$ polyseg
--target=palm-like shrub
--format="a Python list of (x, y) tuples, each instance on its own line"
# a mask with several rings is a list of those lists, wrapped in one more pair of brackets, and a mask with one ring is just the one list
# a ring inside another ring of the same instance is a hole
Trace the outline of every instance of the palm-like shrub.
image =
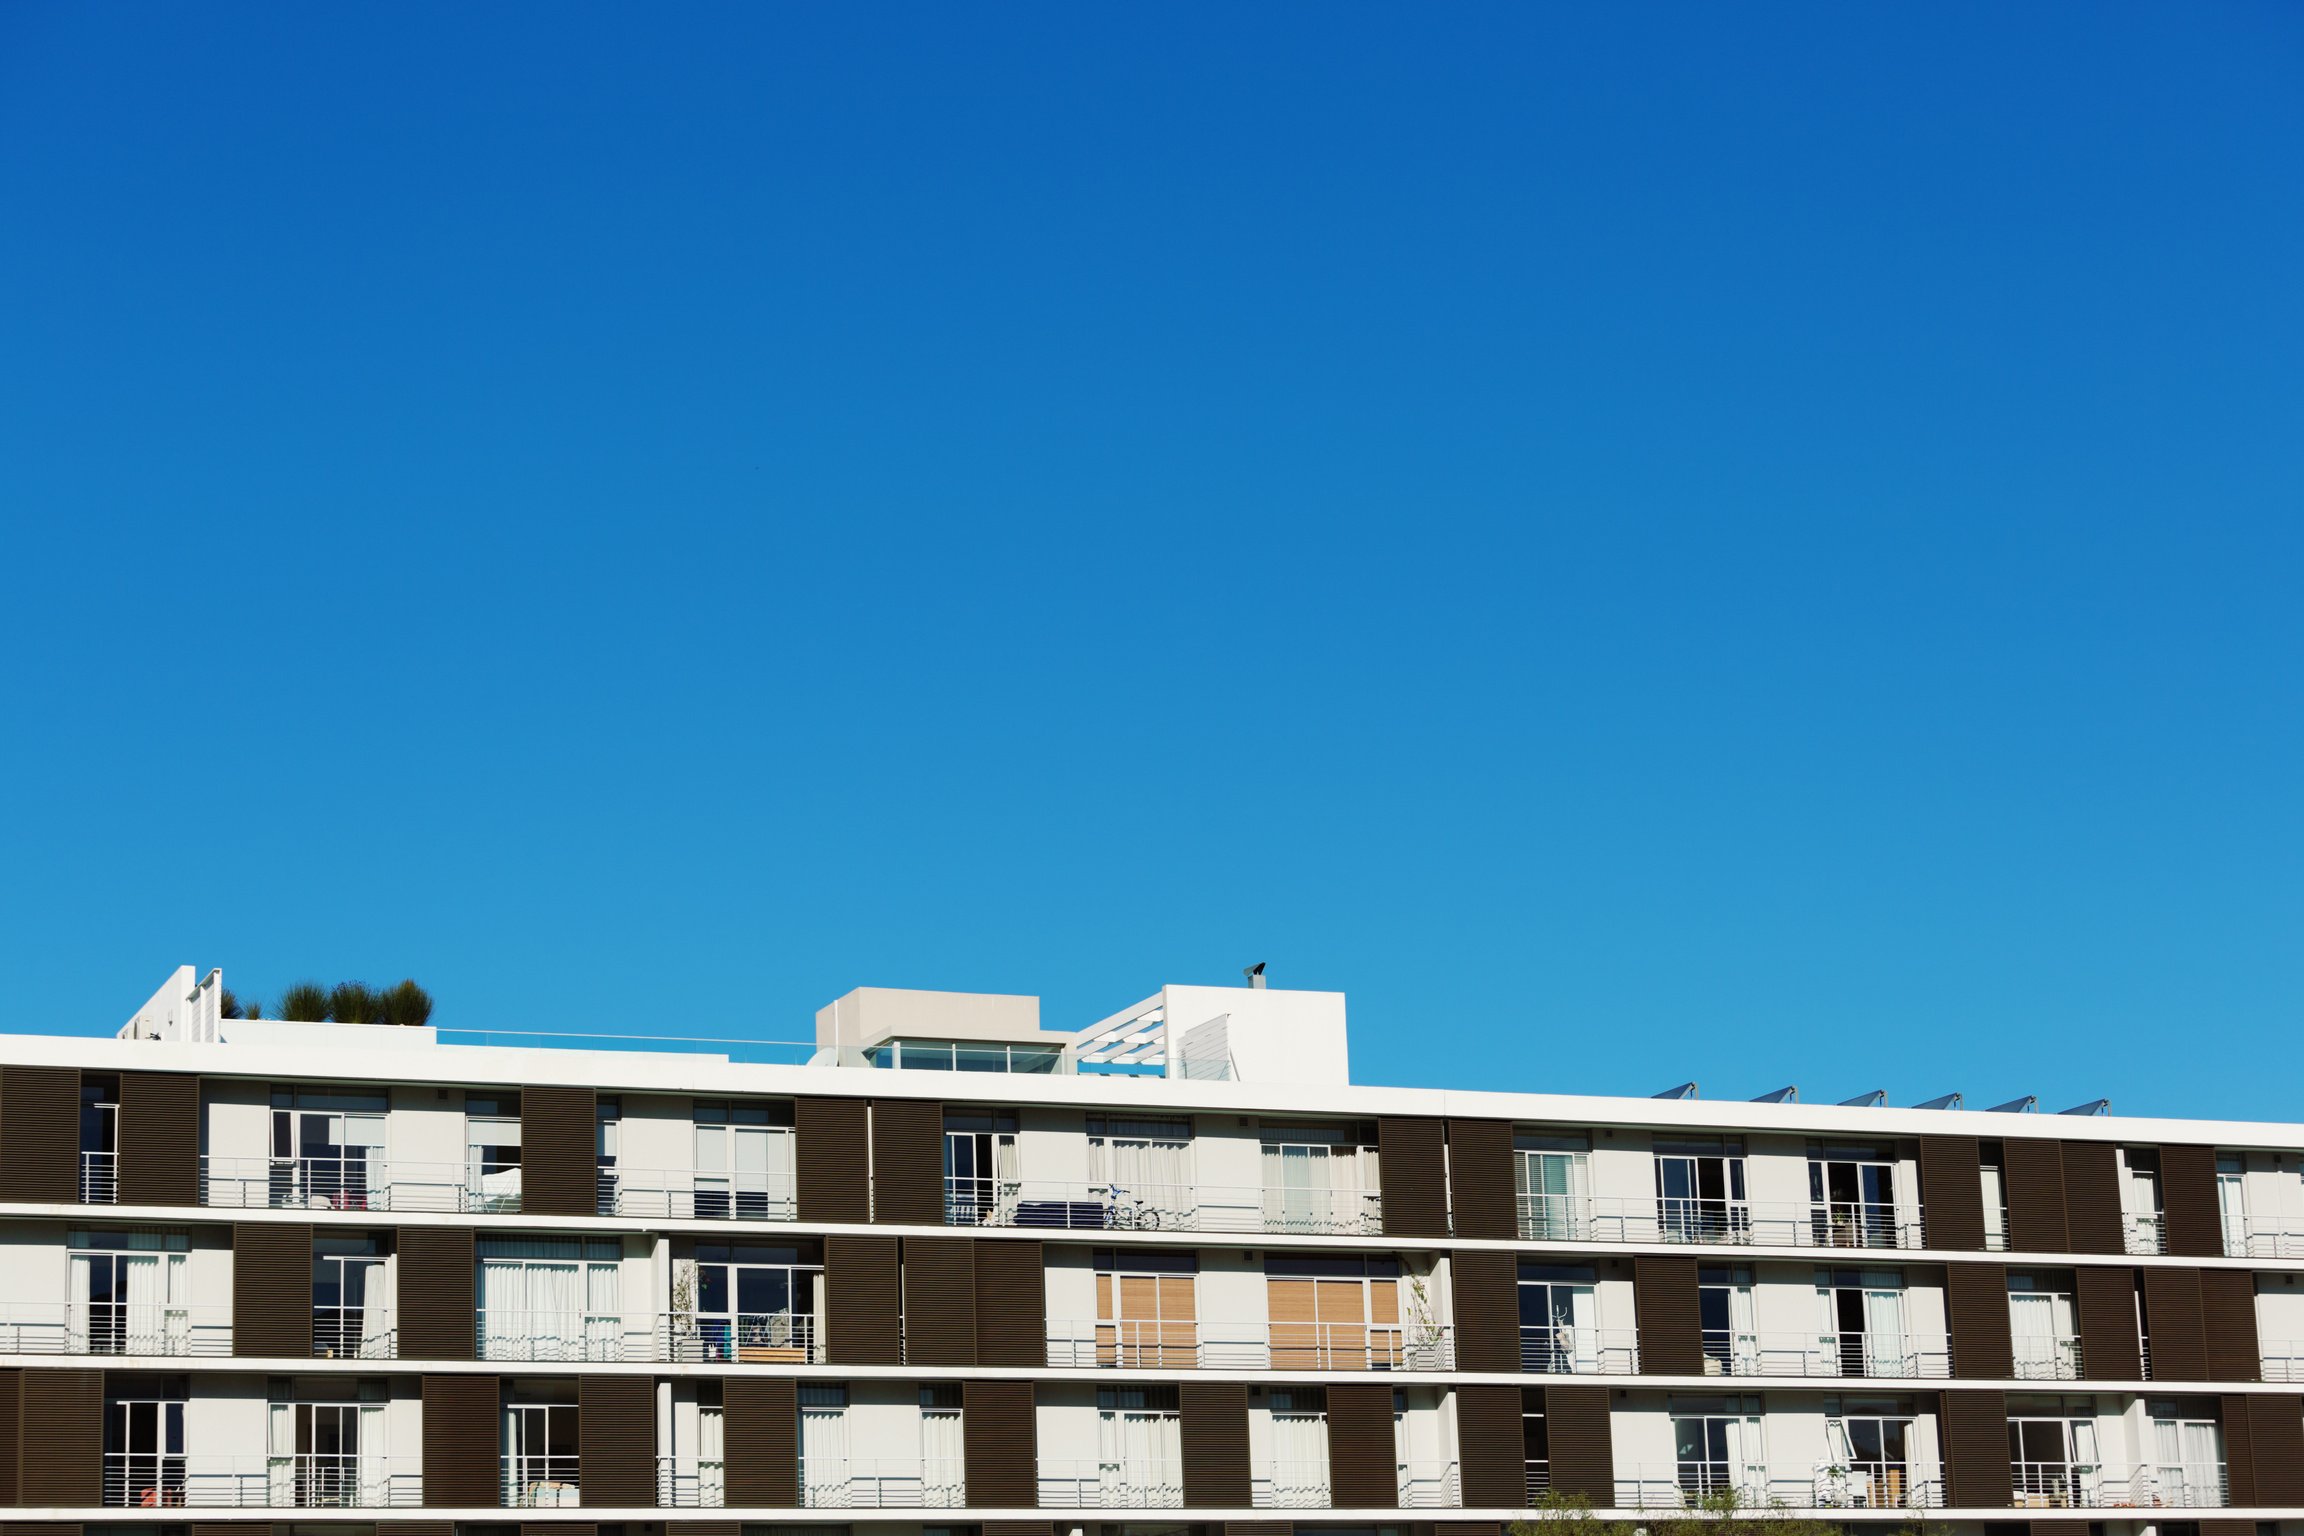
[(277, 1005), (277, 1016), (284, 1021), (323, 1022), (329, 1017), (330, 997), (329, 990), (314, 981), (303, 981), (291, 985), (283, 991)]
[(359, 981), (346, 981), (338, 984), (329, 994), (329, 1017), (336, 1023), (368, 1024), (382, 1021), (382, 999), (380, 994)]
[(412, 1027), (424, 1025), (429, 1019), (434, 1003), (429, 993), (411, 979), (405, 979), (381, 994), (382, 1013), (380, 1022), (395, 1026)]

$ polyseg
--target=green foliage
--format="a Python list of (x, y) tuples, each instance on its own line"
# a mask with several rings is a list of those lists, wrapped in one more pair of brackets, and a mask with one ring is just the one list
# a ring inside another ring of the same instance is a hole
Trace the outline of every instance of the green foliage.
[(321, 1022), (329, 1018), (330, 992), (317, 982), (303, 981), (291, 985), (282, 992), (277, 1004), (277, 1018), (290, 1021)]
[(329, 1018), (336, 1023), (363, 1024), (382, 1022), (382, 997), (363, 983), (352, 981), (338, 983), (329, 993)]
[(226, 1019), (239, 1019), (252, 1016), (243, 1012), (243, 1003), (229, 987), (223, 990), (220, 1002), (221, 1016)]
[(382, 1014), (380, 1022), (393, 1026), (410, 1027), (422, 1026), (429, 1020), (434, 1003), (429, 993), (411, 979), (404, 979), (382, 993), (380, 999)]

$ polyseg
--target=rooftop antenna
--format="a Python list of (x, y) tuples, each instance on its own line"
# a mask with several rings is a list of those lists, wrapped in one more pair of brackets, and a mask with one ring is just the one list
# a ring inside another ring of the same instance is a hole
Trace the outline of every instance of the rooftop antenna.
[(2106, 1098), (2099, 1098), (2059, 1112), (2063, 1115), (2082, 1116), (2105, 1116), (2110, 1114), (2110, 1100)]
[(1959, 1092), (1955, 1091), (1913, 1106), (1918, 1109), (1937, 1110), (1958, 1110), (1963, 1108), (1963, 1097)]
[(1989, 1112), (2036, 1113), (2037, 1099), (2036, 1095), (2026, 1095), (1998, 1106), (1992, 1106)]
[(1789, 1085), (1783, 1088), (1756, 1096), (1749, 1102), (1778, 1104), (1799, 1102), (1799, 1093), (1796, 1085)]
[(1691, 1100), (1699, 1098), (1697, 1082), (1690, 1081), (1651, 1096), (1657, 1099)]
[(1885, 1107), (1887, 1097), (1885, 1089), (1876, 1089), (1841, 1101), (1841, 1105), (1847, 1107)]
[(1266, 962), (1258, 962), (1242, 970), (1250, 988), (1260, 990), (1265, 989), (1267, 984), (1265, 978)]

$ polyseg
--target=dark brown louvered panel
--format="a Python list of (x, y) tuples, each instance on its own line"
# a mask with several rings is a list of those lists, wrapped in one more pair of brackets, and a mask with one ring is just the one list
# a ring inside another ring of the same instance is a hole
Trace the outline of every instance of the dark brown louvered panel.
[(903, 1343), (906, 1363), (935, 1366), (967, 1366), (976, 1364), (976, 1312), (974, 1238), (954, 1237), (910, 1237), (902, 1243)]
[(1252, 1521), (1248, 1522), (1226, 1522), (1223, 1528), (1225, 1536), (1293, 1536), (1294, 1528), (1292, 1521)]
[[(527, 1521), (520, 1524), (520, 1536), (598, 1536), (599, 1526), (593, 1522), (551, 1522)], [(290, 1536), (289, 1532), (282, 1532), (279, 1536)]]
[(2224, 1444), (2226, 1482), (2228, 1503), (2236, 1508), (2258, 1504), (2258, 1460), (2252, 1440), (2252, 1423), (2245, 1396), (2227, 1395), (2219, 1400), (2219, 1414)]
[(872, 1106), (872, 1180), (874, 1221), (883, 1224), (943, 1225), (945, 1221), (943, 1159), (943, 1110), (940, 1102), (917, 1100), (874, 1100)]
[[(1501, 1528), (1497, 1522), (1436, 1522), (1430, 1528), (1432, 1536), (1500, 1536)], [(1523, 1494), (1508, 1502), (1514, 1506), (1523, 1505), (1526, 1501)]]
[(1527, 1503), (1522, 1389), (1515, 1386), (1467, 1383), (1455, 1388), (1463, 1503), (1472, 1508), (1521, 1508)]
[(650, 1376), (590, 1374), (579, 1377), (579, 1488), (591, 1507), (644, 1507), (656, 1504), (654, 1382)]
[(1387, 1383), (1332, 1383), (1326, 1388), (1329, 1445), (1330, 1505), (1336, 1508), (1395, 1508), (1399, 1504), (1398, 1465), (1393, 1409), (1393, 1388)]
[(21, 1374), (20, 1440), (21, 1460), (18, 1476), (21, 1501), (25, 1507), (95, 1506), (102, 1502), (104, 1373), (97, 1370), (24, 1369)]
[(312, 1357), (313, 1228), (307, 1223), (238, 1223), (233, 1228), (233, 1353), (238, 1356), (280, 1359)]
[(1054, 1536), (1056, 1527), (1053, 1522), (1013, 1521), (982, 1522), (979, 1528), (982, 1536)]
[(1636, 1319), (1640, 1369), (1644, 1374), (1696, 1376), (1704, 1373), (1696, 1259), (1692, 1257), (1643, 1255), (1635, 1260)]
[(404, 1359), (467, 1360), (474, 1358), (476, 1329), (474, 1238), (470, 1228), (406, 1226), (399, 1229), (397, 1243), (399, 1344)]
[(2084, 1378), (2095, 1380), (2136, 1380), (2142, 1376), (2137, 1318), (2135, 1271), (2125, 1268), (2089, 1266), (2076, 1269), (2078, 1322), (2081, 1336), (2081, 1372)]
[(1026, 1381), (970, 1381), (964, 1384), (963, 1435), (966, 1504), (979, 1508), (1029, 1508), (1037, 1505), (1037, 1455), (1033, 1384)]
[(2191, 1270), (2152, 1268), (2144, 1270), (2147, 1334), (2153, 1380), (2160, 1382), (2197, 1382), (2209, 1379), (2199, 1272)]
[(1040, 1368), (1047, 1364), (1044, 1248), (1038, 1240), (984, 1240), (973, 1243), (976, 1308), (976, 1363), (984, 1366)]
[(796, 1101), (796, 1194), (800, 1221), (811, 1223), (865, 1223), (870, 1218), (869, 1104), (864, 1099), (801, 1098)]
[(725, 1438), (727, 1502), (742, 1507), (795, 1508), (799, 1502), (798, 1429), (795, 1383), (790, 1379), (732, 1375), (723, 1380), (723, 1433)]
[[(671, 1523), (669, 1528), (673, 1536), (740, 1536), (741, 1526), (739, 1522), (729, 1521), (681, 1521)], [(393, 1536), (400, 1536), (402, 1528), (395, 1523)]]
[(2121, 1254), (2126, 1250), (2119, 1186), (2118, 1149), (2110, 1143), (2065, 1142), (2062, 1151), (2067, 1238), (2074, 1253)]
[(2167, 1251), (2174, 1256), (2215, 1257), (2225, 1254), (2217, 1186), (2216, 1149), (2207, 1146), (2168, 1145), (2160, 1147), (2161, 1181)]
[(1185, 1505), (1195, 1508), (1247, 1508), (1252, 1497), (1247, 1388), (1244, 1383), (1186, 1381), (1179, 1385), (1181, 1455)]
[(1378, 1124), (1382, 1232), (1394, 1236), (1441, 1237), (1447, 1236), (1447, 1180), (1444, 1121), (1428, 1118), (1381, 1118)]
[(2197, 1523), (2198, 1536), (2257, 1536), (2259, 1525), (2252, 1519), (2205, 1519)]
[(135, 1072), (121, 1074), (117, 1144), (118, 1200), (121, 1205), (199, 1205), (199, 1147), (200, 1079), (192, 1074)]
[(454, 1374), (422, 1377), (422, 1497), (427, 1507), (493, 1507), (501, 1502), (498, 1469), (501, 1391), (497, 1376)]
[[(261, 1536), (269, 1536), (269, 1522), (245, 1521), (192, 1522), (189, 1527), (190, 1536)], [(395, 1536), (453, 1536), (453, 1522), (406, 1522), (394, 1521), (392, 1528)]]
[(1949, 1320), (1953, 1371), (1956, 1376), (1974, 1379), (2005, 1379), (2012, 1374), (2012, 1346), (2006, 1268), (1997, 1264), (1957, 1263), (1946, 1265), (1946, 1305)]
[(2018, 1252), (2057, 1253), (2069, 1251), (2063, 1184), (2063, 1164), (2060, 1143), (2045, 1139), (2008, 1138), (2003, 1147), (2010, 1247)]
[(826, 1345), (828, 1361), (838, 1364), (895, 1365), (902, 1363), (899, 1300), (898, 1240), (892, 1237), (834, 1235), (826, 1238)]
[(1609, 1506), (1615, 1498), (1612, 1430), (1609, 1412), (1610, 1390), (1600, 1386), (1547, 1384), (1544, 1391), (1551, 1488), (1564, 1495), (1583, 1495), (1596, 1506)]
[(1457, 1250), (1450, 1254), (1458, 1365), (1463, 1371), (1505, 1372), (1521, 1370), (1516, 1258), (1510, 1252)]
[(80, 1075), (77, 1069), (11, 1066), (0, 1069), (0, 1200), (35, 1203), (73, 1204), (79, 1201), (78, 1112)]
[(1925, 1136), (1919, 1139), (1925, 1238), (1928, 1247), (1945, 1250), (1981, 1251), (1986, 1243), (1978, 1138), (1961, 1136)]
[(2090, 1536), (2091, 1523), (2086, 1521), (2056, 1520), (2033, 1520), (2028, 1523), (2031, 1536)]
[(1453, 1232), (1462, 1237), (1509, 1240), (1518, 1236), (1518, 1206), (1514, 1165), (1513, 1128), (1509, 1122), (1488, 1120), (1452, 1120), (1448, 1122), (1448, 1168)]
[(84, 1524), (77, 1522), (36, 1522), (0, 1522), (0, 1536), (84, 1536)]
[(2260, 1378), (2261, 1363), (2256, 1314), (2256, 1284), (2253, 1272), (2241, 1270), (2203, 1270), (2199, 1274), (2208, 1379), (2221, 1382), (2253, 1382)]
[(16, 1507), (22, 1502), (18, 1495), (19, 1456), (20, 1444), (21, 1370), (12, 1368), (0, 1370), (0, 1508)]
[(1943, 1449), (1952, 1502), (1959, 1507), (2006, 1508), (2012, 1503), (2012, 1480), (2004, 1393), (1985, 1391), (1950, 1391), (1941, 1395)]
[[(456, 1527), (453, 1521), (416, 1520), (402, 1521), (395, 1519), (390, 1528), (394, 1536), (454, 1536)], [(196, 1524), (192, 1527), (193, 1536), (201, 1536), (203, 1527)], [(233, 1527), (227, 1526), (219, 1528), (227, 1532)]]
[(521, 1093), (521, 1210), (533, 1214), (584, 1216), (598, 1214), (597, 1104), (595, 1091), (589, 1087), (527, 1086)]
[(2251, 1394), (2244, 1399), (2255, 1461), (2257, 1503), (2263, 1506), (2289, 1508), (2304, 1506), (2304, 1399), (2291, 1395)]

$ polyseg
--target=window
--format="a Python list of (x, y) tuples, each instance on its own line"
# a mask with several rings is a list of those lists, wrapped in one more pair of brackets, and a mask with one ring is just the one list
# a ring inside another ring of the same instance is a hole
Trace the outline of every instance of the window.
[(518, 1211), (521, 1187), (521, 1136), (520, 1101), (518, 1093), (466, 1094), (466, 1143), (465, 1208), (478, 1211)]
[(191, 1351), (188, 1238), (184, 1234), (141, 1231), (73, 1231), (68, 1234), (69, 1294), (65, 1347), (72, 1353), (139, 1355), (182, 1355)]
[(621, 1101), (619, 1096), (602, 1095), (596, 1100), (596, 1141), (597, 1189), (596, 1210), (603, 1215), (619, 1214), (621, 1209), (618, 1163), (621, 1134)]
[(1816, 1272), (1825, 1371), (1854, 1376), (1904, 1377), (1917, 1372), (1907, 1325), (1905, 1286), (1900, 1271), (1835, 1269)]
[(2074, 1380), (2080, 1374), (2080, 1347), (2073, 1277), (2067, 1272), (2014, 1272), (2008, 1275), (2013, 1372), (2017, 1378), (2035, 1380)]
[(1191, 1171), (1192, 1127), (1188, 1120), (1133, 1119), (1090, 1114), (1087, 1121), (1089, 1172), (1093, 1192), (1109, 1200), (1114, 1225), (1122, 1228), (1179, 1229), (1189, 1227), (1198, 1202)]
[(2172, 1399), (2149, 1401), (2147, 1410), (2152, 1422), (2151, 1459), (2154, 1482), (2153, 1499), (2136, 1498), (2138, 1504), (2154, 1503), (2175, 1508), (2222, 1507), (2225, 1503), (2223, 1440), (2213, 1401)]
[(271, 1205), (335, 1209), (369, 1209), (386, 1185), (383, 1166), (386, 1135), (386, 1101), (381, 1092), (305, 1087), (275, 1089), (271, 1094), (272, 1135), (270, 1169)]
[(1706, 1374), (1743, 1376), (1760, 1372), (1761, 1344), (1756, 1330), (1751, 1267), (1744, 1265), (1699, 1267), (1698, 1275), (1699, 1320)]
[(693, 1324), (703, 1360), (751, 1363), (806, 1363), (819, 1358), (823, 1269), (817, 1246), (699, 1242), (696, 1249), (696, 1290)]
[(2157, 1148), (2127, 1148), (2121, 1150), (2121, 1198), (2125, 1244), (2127, 1252), (2153, 1254), (2165, 1251), (2159, 1152)]
[(1674, 1436), (1677, 1485), (1683, 1494), (1698, 1499), (1733, 1493), (1744, 1503), (1766, 1503), (1766, 1476), (1763, 1449), (1760, 1399), (1754, 1395), (1719, 1397), (1672, 1397), (1667, 1403)]
[(1830, 1453), (1819, 1485), (1820, 1503), (1839, 1508), (1901, 1508), (1924, 1502), (1911, 1463), (1915, 1418), (1910, 1402), (1891, 1398), (1853, 1398), (1826, 1401), (1827, 1437)]
[(621, 1357), (620, 1244), (616, 1239), (531, 1239), (483, 1237), (478, 1241), (480, 1334), (483, 1358), (505, 1360), (613, 1360)]
[(795, 1215), (793, 1107), (785, 1102), (725, 1102), (704, 1100), (695, 1104), (695, 1215), (702, 1219), (791, 1220)]
[(2234, 1153), (2219, 1153), (2217, 1159), (2217, 1184), (2219, 1211), (2224, 1236), (2223, 1249), (2228, 1255), (2246, 1255), (2250, 1252), (2245, 1184), (2245, 1164), (2242, 1155)]
[(848, 1400), (846, 1386), (838, 1383), (801, 1382), (797, 1387), (800, 1424), (800, 1477), (804, 1507), (842, 1507), (851, 1501), (846, 1418)]
[(1298, 1233), (1360, 1233), (1380, 1230), (1377, 1160), (1372, 1127), (1352, 1125), (1290, 1125), (1266, 1123), (1261, 1132), (1264, 1223), (1267, 1231)]
[(1399, 1296), (1400, 1265), (1392, 1256), (1272, 1254), (1265, 1260), (1271, 1368), (1279, 1370), (1344, 1371), (1396, 1368), (1402, 1361)]
[(954, 1225), (1008, 1224), (1020, 1190), (1016, 1143), (1017, 1120), (1014, 1111), (947, 1111), (945, 1117), (945, 1167), (947, 1222)]
[[(697, 1433), (693, 1457), (695, 1482), (694, 1504), (698, 1507), (719, 1508), (726, 1504), (724, 1387), (718, 1380), (699, 1380), (695, 1386), (697, 1409)], [(676, 1481), (672, 1503), (682, 1502)], [(673, 1432), (678, 1433), (678, 1418), (675, 1414)]]
[(1849, 1247), (1895, 1247), (1900, 1243), (1895, 1184), (1896, 1156), (1893, 1149), (1863, 1144), (1811, 1143), (1809, 1166), (1812, 1234), (1818, 1246)]
[(1520, 1232), (1524, 1238), (1552, 1240), (1583, 1240), (1590, 1237), (1589, 1141), (1585, 1136), (1549, 1136), (1523, 1132), (1515, 1135), (1515, 1180)]
[(2008, 1226), (2006, 1188), (2001, 1142), (1985, 1141), (1980, 1144), (1980, 1169), (1986, 1250), (2006, 1251), (2008, 1247)]
[(140, 1508), (179, 1507), (185, 1504), (185, 1412), (189, 1388), (185, 1377), (122, 1373), (107, 1377), (103, 1503), (110, 1506)]
[(1098, 1388), (1099, 1450), (1095, 1499), (1080, 1502), (1123, 1507), (1159, 1507), (1182, 1502), (1180, 1427), (1177, 1389), (1173, 1386), (1132, 1385)]
[(901, 1039), (884, 1042), (864, 1053), (870, 1067), (889, 1069), (1009, 1073), (1043, 1075), (1057, 1073), (1064, 1048), (1057, 1044), (1013, 1044), (998, 1042), (963, 1042)]
[[(1522, 1261), (1518, 1267), (1518, 1292), (1522, 1369), (1533, 1372), (1594, 1372), (1602, 1369), (1600, 1332), (1597, 1326), (1594, 1272), (1590, 1266), (1558, 1266)], [(1627, 1358), (1619, 1368), (1629, 1370), (1631, 1364)]]
[(1545, 1414), (1545, 1401), (1543, 1389), (1522, 1389), (1523, 1454), (1526, 1471), (1526, 1497), (1532, 1505), (1549, 1489), (1548, 1429)]
[(1744, 1149), (1740, 1138), (1659, 1139), (1654, 1143), (1660, 1237), (1665, 1241), (1749, 1241), (1751, 1213), (1746, 1198)]
[(2018, 1503), (2025, 1507), (2054, 1508), (2092, 1507), (2098, 1500), (2100, 1469), (2092, 1404), (2086, 1399), (2009, 1399), (2009, 1440), (2013, 1480)]
[(1197, 1262), (1195, 1253), (1100, 1249), (1094, 1252), (1096, 1296), (1095, 1364), (1133, 1368), (1189, 1368), (1199, 1364), (1195, 1285)]
[(1329, 1462), (1324, 1390), (1319, 1388), (1271, 1389), (1267, 1398), (1271, 1430), (1272, 1462), (1263, 1480), (1267, 1497), (1259, 1501), (1274, 1507), (1326, 1507), (1329, 1502)]
[(267, 1412), (267, 1472), (271, 1505), (308, 1508), (372, 1508), (391, 1503), (389, 1463), (386, 1454), (386, 1387), (382, 1381), (336, 1377), (299, 1381), (272, 1379)]
[(504, 1441), (504, 1502), (513, 1508), (555, 1507), (579, 1504), (580, 1411), (573, 1382), (513, 1382), (506, 1392)]
[(385, 1269), (392, 1250), (389, 1234), (341, 1234), (322, 1232), (314, 1235), (313, 1292), (314, 1355), (325, 1358), (389, 1358), (396, 1354), (394, 1324)]
[(80, 1197), (83, 1203), (116, 1203), (117, 1195), (116, 1177), (119, 1091), (117, 1078), (85, 1073), (82, 1078), (79, 1127)]
[(963, 1389), (959, 1383), (937, 1383), (920, 1387), (922, 1502), (931, 1507), (957, 1507), (965, 1504), (965, 1453), (963, 1431)]

